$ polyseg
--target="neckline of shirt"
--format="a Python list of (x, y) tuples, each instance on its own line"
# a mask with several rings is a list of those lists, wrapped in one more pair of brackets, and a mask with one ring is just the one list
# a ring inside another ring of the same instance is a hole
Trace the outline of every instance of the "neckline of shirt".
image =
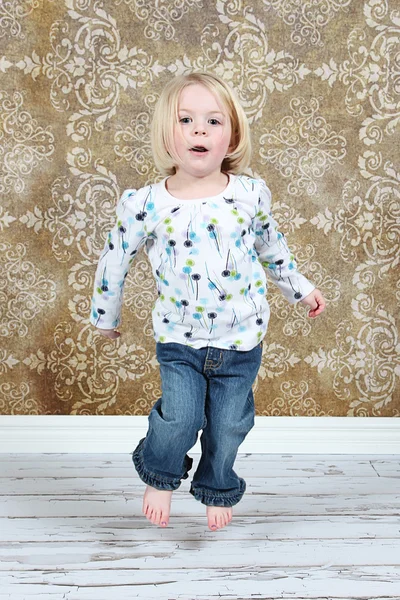
[(175, 202), (182, 202), (186, 203), (193, 202), (203, 202), (211, 200), (215, 200), (222, 197), (228, 193), (233, 183), (235, 175), (231, 173), (225, 173), (229, 176), (229, 181), (227, 185), (223, 191), (216, 195), (210, 196), (206, 196), (201, 198), (189, 199), (180, 199), (173, 196), (167, 189), (165, 182), (170, 176), (165, 177), (160, 183), (163, 191), (167, 196)]

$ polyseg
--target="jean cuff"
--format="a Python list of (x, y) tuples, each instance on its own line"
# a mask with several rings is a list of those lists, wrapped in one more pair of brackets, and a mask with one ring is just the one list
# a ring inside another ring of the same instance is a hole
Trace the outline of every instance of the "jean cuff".
[(195, 499), (208, 506), (215, 506), (230, 507), (238, 503), (242, 498), (246, 489), (246, 484), (243, 478), (239, 478), (239, 482), (240, 487), (238, 492), (234, 494), (230, 492), (220, 492), (213, 490), (195, 487), (192, 484), (189, 491), (195, 498)]
[(181, 477), (175, 478), (166, 476), (150, 471), (144, 466), (143, 455), (143, 445), (146, 438), (142, 438), (136, 448), (132, 453), (132, 460), (140, 478), (143, 482), (157, 489), (173, 491), (177, 489), (181, 484), (181, 479), (188, 479), (188, 472), (192, 467), (193, 459), (186, 454), (184, 460), (184, 473)]

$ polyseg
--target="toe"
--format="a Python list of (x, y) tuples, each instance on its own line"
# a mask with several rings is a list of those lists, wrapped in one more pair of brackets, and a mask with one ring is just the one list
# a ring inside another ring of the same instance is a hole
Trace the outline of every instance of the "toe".
[(162, 512), (160, 516), (160, 524), (162, 527), (166, 527), (168, 524), (168, 515)]

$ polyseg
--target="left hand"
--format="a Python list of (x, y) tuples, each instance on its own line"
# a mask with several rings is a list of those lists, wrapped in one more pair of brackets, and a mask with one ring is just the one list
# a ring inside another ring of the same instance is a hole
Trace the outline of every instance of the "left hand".
[(318, 289), (314, 289), (311, 293), (301, 300), (300, 301), (301, 304), (312, 307), (308, 313), (308, 317), (314, 318), (318, 315), (323, 312), (326, 306), (326, 302), (321, 293)]

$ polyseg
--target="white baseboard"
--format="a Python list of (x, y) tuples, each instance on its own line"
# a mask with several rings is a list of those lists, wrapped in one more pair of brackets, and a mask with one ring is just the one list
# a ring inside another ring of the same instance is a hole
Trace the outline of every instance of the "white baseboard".
[[(255, 425), (239, 448), (239, 453), (320, 454), (400, 454), (400, 419), (393, 418), (363, 417), (262, 417), (255, 416)], [(0, 419), (0, 453), (131, 453), (140, 439), (146, 435), (148, 424), (148, 416), (76, 416), (72, 415), (42, 416), (10, 416), (2, 415)], [(195, 446), (191, 449), (191, 453), (201, 453), (200, 432)]]

